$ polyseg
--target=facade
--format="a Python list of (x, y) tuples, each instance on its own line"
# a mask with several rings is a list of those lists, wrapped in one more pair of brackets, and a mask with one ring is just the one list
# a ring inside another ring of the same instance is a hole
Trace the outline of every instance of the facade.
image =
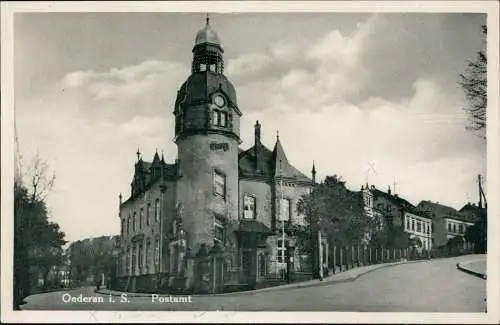
[(400, 197), (396, 194), (392, 194), (389, 186), (387, 193), (378, 189), (373, 185), (366, 184), (361, 190), (363, 194), (366, 216), (374, 218), (378, 221), (379, 230), (385, 227), (403, 227), (404, 231), (410, 235), (410, 238), (418, 238), (422, 244), (418, 249), (419, 251), (432, 249), (432, 219), (426, 215), (417, 210), (416, 207), (406, 200)]
[(435, 247), (441, 247), (446, 245), (451, 238), (459, 237), (464, 239), (464, 248), (470, 248), (470, 243), (465, 242), (465, 234), (467, 227), (473, 225), (473, 219), (465, 214), (462, 213), (451, 207), (434, 202), (423, 200), (416, 206), (422, 213), (431, 217), (433, 222), (432, 229), (432, 235)]
[(463, 206), (459, 211), (460, 214), (464, 216), (467, 220), (471, 222), (475, 222), (486, 215), (486, 208), (480, 206), (476, 204), (468, 202), (468, 203)]
[(419, 248), (420, 251), (424, 250), (426, 251), (432, 249), (432, 219), (420, 213), (417, 214), (404, 211), (404, 226), (405, 232), (409, 233), (411, 238), (418, 238), (422, 244)]
[(69, 265), (68, 265), (70, 280), (73, 285), (93, 285), (98, 282), (102, 283), (115, 276), (117, 259), (120, 240), (119, 236), (99, 236), (101, 237), (89, 238), (72, 242), (67, 251)]
[(297, 201), (312, 188), (314, 181), (303, 174), (289, 163), (279, 137), (270, 151), (261, 141), (261, 124), (257, 121), (254, 128), (254, 144), (247, 150), (240, 149), (240, 120), (243, 114), (238, 105), (235, 88), (224, 74), (223, 50), (219, 37), (207, 21), (206, 25), (195, 37), (191, 74), (180, 87), (173, 111), (175, 120), (175, 141), (178, 151), (177, 159), (172, 163), (166, 163), (156, 152), (151, 162), (144, 161), (139, 151), (131, 187), (131, 195), (123, 202), (120, 194), (119, 216), (121, 224), (120, 261), (117, 270), (118, 277), (115, 286), (124, 291), (192, 290), (199, 292), (217, 292), (238, 285), (254, 286), (287, 269), (287, 251), (293, 258), (292, 271), (300, 271), (303, 267), (302, 259), (288, 247), (294, 247), (294, 238), (288, 232), (290, 225), (305, 221), (297, 212)]

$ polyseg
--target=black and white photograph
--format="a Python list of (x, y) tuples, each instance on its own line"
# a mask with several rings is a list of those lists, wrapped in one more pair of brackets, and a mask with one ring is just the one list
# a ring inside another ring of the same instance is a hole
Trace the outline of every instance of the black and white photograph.
[(2, 66), (2, 190), (2, 263), (2, 321), (155, 322), (161, 321), (238, 322), (328, 321), (498, 323), (499, 132), (498, 79), (498, 2), (465, 2), (453, 9), (454, 2), (444, 2), (449, 11), (429, 2), (420, 7), (391, 2), (225, 2), (135, 2), (39, 3), (32, 2), (2, 3)]

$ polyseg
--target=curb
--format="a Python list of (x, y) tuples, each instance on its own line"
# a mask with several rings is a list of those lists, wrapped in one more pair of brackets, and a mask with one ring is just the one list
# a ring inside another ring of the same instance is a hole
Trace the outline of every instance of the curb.
[(485, 280), (487, 279), (487, 275), (470, 269), (459, 264), (461, 263), (459, 262), (457, 263), (456, 264), (456, 268), (461, 271), (472, 275)]
[[(353, 282), (362, 276), (374, 271), (394, 266), (428, 261), (429, 260), (416, 260), (412, 261), (398, 262), (395, 263), (380, 265), (380, 267), (373, 268), (361, 273), (341, 279), (328, 281), (328, 277), (323, 280), (324, 281), (316, 280), (318, 282), (290, 287), (285, 287), (286, 285), (253, 290), (215, 294), (193, 295), (191, 294), (188, 296), (195, 297), (227, 296), (248, 294), (256, 294), (269, 291), (277, 291), (290, 290), (320, 286), (326, 286), (344, 283)], [(94, 289), (95, 294), (96, 293), (114, 296), (120, 296), (127, 293), (127, 297), (150, 297), (153, 293), (142, 293), (116, 292), (107, 292), (100, 290)], [(158, 296), (168, 296), (168, 294), (161, 294)], [(313, 279), (308, 281), (314, 281)]]

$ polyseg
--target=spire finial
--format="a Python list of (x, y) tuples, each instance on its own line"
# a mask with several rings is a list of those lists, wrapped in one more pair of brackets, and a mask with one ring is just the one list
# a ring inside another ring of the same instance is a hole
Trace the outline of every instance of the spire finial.
[(208, 11), (206, 14), (206, 24), (209, 25), (209, 21), (210, 19)]
[(277, 130), (276, 137), (277, 141), (279, 141), (279, 130)]
[(315, 174), (316, 173), (315, 162), (313, 159), (312, 173)]
[(138, 148), (136, 153), (138, 161), (140, 160), (141, 153), (139, 149), (140, 148)]

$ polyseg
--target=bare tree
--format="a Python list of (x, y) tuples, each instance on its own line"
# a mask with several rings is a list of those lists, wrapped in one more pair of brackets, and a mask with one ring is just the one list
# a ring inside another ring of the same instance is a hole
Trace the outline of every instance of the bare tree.
[(32, 202), (39, 201), (39, 202), (44, 201), (46, 197), (51, 190), (54, 186), (56, 176), (55, 171), (49, 172), (49, 167), (46, 161), (42, 160), (38, 151), (31, 163), (27, 175), (22, 175), (29, 179), (29, 183), (27, 184), (30, 196)]
[[(463, 89), (466, 95), (468, 102), (468, 106), (464, 108), (468, 115), (471, 123), (467, 128), (478, 133), (482, 137), (486, 140), (486, 118), (487, 96), (487, 61), (486, 50), (483, 49), (478, 52), (476, 59), (473, 61), (468, 61), (468, 65), (463, 74), (460, 74), (460, 85)], [(483, 25), (482, 28), (482, 32), (486, 39), (487, 31), (487, 26)]]

